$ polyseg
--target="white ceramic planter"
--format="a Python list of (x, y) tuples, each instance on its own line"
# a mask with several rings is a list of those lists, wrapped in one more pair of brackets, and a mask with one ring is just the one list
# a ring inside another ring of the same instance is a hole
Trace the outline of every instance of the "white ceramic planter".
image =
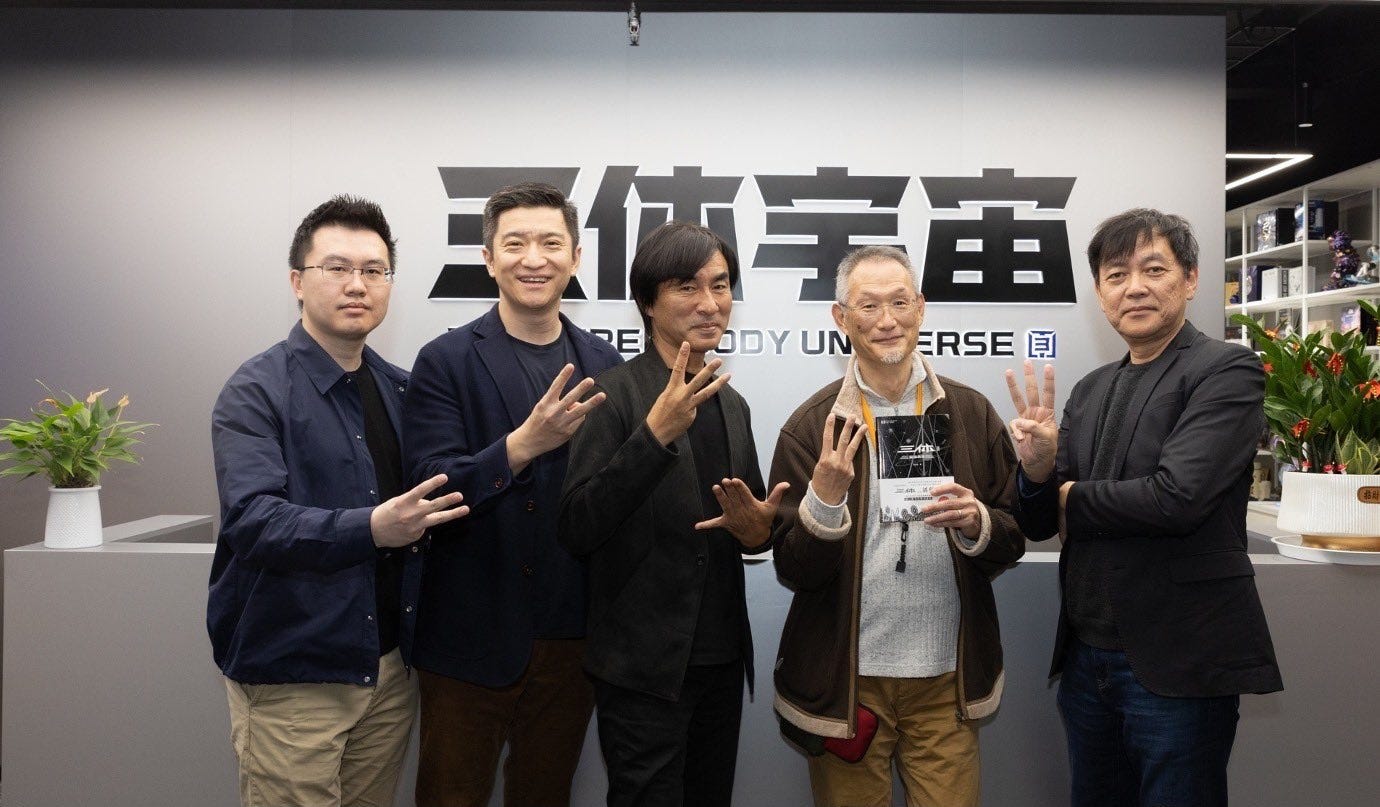
[(1277, 522), (1280, 529), (1302, 535), (1305, 544), (1325, 548), (1375, 550), (1380, 549), (1380, 475), (1327, 474), (1287, 472), (1283, 476), (1281, 501)]
[(44, 545), (50, 548), (84, 548), (102, 545), (103, 536), (99, 494), (100, 486), (81, 488), (49, 488), (50, 496), (46, 523)]

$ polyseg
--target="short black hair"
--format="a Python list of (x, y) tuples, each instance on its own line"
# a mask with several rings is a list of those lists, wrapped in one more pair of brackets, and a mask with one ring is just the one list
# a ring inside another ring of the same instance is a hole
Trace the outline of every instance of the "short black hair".
[(721, 254), (727, 264), (731, 286), (737, 286), (739, 275), (739, 262), (735, 251), (721, 236), (706, 227), (695, 223), (674, 220), (658, 227), (646, 236), (638, 246), (631, 264), (629, 283), (647, 334), (651, 334), (651, 320), (645, 311), (655, 303), (661, 286), (666, 283), (689, 280), (717, 253)]
[(1099, 269), (1104, 264), (1125, 262), (1143, 244), (1158, 236), (1165, 237), (1175, 258), (1186, 274), (1198, 266), (1199, 246), (1188, 220), (1180, 216), (1146, 208), (1135, 208), (1108, 218), (1098, 226), (1089, 244), (1087, 254), (1095, 285), (1099, 279)]
[(537, 182), (527, 182), (504, 187), (495, 192), (486, 202), (482, 216), (482, 238), (484, 247), (492, 252), (499, 218), (503, 212), (518, 208), (554, 208), (561, 212), (571, 239), (572, 252), (579, 244), (579, 232), (578, 211), (561, 190), (550, 184)]
[(387, 246), (389, 268), (396, 270), (396, 242), (392, 237), (390, 227), (379, 205), (363, 198), (347, 195), (337, 195), (316, 207), (300, 223), (293, 237), (289, 255), (289, 268), (296, 270), (302, 269), (311, 246), (314, 232), (324, 226), (339, 226), (354, 230), (370, 230), (378, 234)]

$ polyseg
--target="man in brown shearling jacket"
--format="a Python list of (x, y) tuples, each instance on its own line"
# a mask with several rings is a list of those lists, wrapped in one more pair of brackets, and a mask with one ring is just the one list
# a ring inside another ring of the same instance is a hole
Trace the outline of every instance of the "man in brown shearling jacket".
[[(782, 428), (771, 470), (772, 483), (789, 482), (781, 526), (774, 532), (776, 571), (795, 594), (782, 637), (775, 670), (776, 711), (787, 724), (787, 735), (854, 738), (859, 706), (877, 714), (877, 731), (861, 760), (850, 763), (829, 753), (809, 757), (809, 769), (816, 806), (890, 805), (893, 759), (912, 803), (976, 807), (979, 802), (979, 756), (976, 720), (995, 712), (1003, 689), (1002, 655), (991, 577), (1023, 554), (1024, 538), (1011, 516), (1016, 458), (1003, 422), (980, 392), (936, 374), (915, 347), (925, 306), (908, 256), (894, 247), (870, 246), (853, 251), (840, 263), (833, 317), (852, 342), (853, 356), (843, 378), (825, 387), (800, 406)], [(882, 522), (879, 512), (873, 418), (909, 414), (948, 414), (955, 482), (936, 486), (935, 499), (915, 521)]]

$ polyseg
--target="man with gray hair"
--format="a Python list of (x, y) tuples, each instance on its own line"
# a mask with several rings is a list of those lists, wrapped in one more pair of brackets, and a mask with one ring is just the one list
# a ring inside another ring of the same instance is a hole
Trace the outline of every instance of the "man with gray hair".
[[(893, 761), (912, 804), (979, 805), (979, 753), (976, 720), (994, 713), (1002, 693), (1002, 656), (991, 577), (1022, 555), (1025, 541), (1011, 514), (1016, 458), (1004, 425), (989, 402), (977, 390), (937, 374), (916, 347), (925, 305), (908, 255), (895, 247), (869, 246), (852, 251), (839, 266), (833, 319), (851, 341), (853, 354), (843, 377), (808, 398), (783, 425), (772, 464), (771, 483), (790, 482), (774, 537), (776, 573), (796, 593), (783, 631), (775, 672), (776, 707), (785, 736), (807, 751), (815, 804), (823, 807), (890, 804)], [(917, 518), (884, 515), (879, 482), (878, 424), (910, 423), (948, 433), (951, 481), (935, 485)]]

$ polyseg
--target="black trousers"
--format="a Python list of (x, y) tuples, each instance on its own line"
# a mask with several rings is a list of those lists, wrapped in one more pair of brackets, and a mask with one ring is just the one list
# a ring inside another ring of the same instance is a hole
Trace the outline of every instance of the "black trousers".
[(731, 803), (741, 718), (744, 671), (740, 660), (725, 665), (689, 666), (679, 700), (672, 701), (619, 687), (595, 678), (594, 683), (599, 739), (609, 778), (608, 807), (727, 807)]

